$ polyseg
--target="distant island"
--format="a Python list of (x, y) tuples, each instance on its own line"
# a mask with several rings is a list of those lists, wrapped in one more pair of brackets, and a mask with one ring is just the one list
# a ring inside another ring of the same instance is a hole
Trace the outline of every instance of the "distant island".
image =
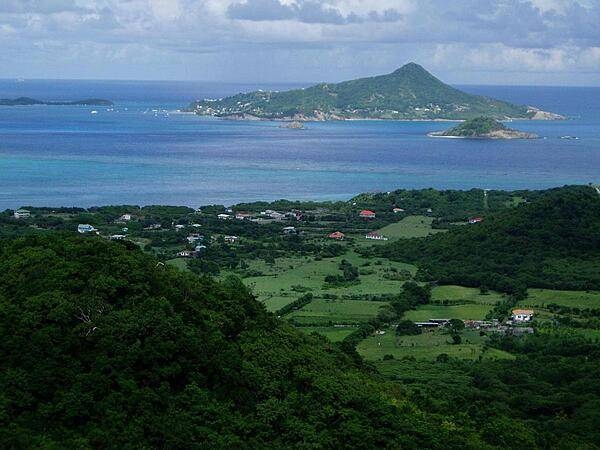
[(103, 99), (94, 99), (96, 98), (73, 101), (43, 101), (27, 97), (21, 97), (13, 99), (0, 99), (0, 106), (32, 106), (36, 105), (59, 106), (113, 106), (114, 102)]
[(535, 134), (519, 131), (511, 129), (494, 119), (489, 117), (479, 117), (467, 121), (457, 126), (445, 131), (428, 133), (428, 136), (433, 137), (459, 138), (480, 139), (535, 139), (539, 136)]
[(220, 99), (206, 99), (193, 102), (188, 110), (202, 115), (241, 120), (272, 120), (305, 121), (367, 119), (408, 120), (466, 120), (486, 116), (501, 120), (513, 118), (547, 120), (565, 119), (560, 115), (543, 111), (533, 107), (513, 104), (483, 96), (469, 94), (443, 83), (418, 64), (410, 63), (390, 74), (353, 80), (334, 84), (323, 83), (307, 88), (278, 92), (258, 91), (240, 94)]

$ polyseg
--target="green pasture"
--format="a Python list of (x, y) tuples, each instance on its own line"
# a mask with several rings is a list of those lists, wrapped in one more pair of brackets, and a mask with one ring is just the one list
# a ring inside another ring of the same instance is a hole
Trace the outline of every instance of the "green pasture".
[(317, 298), (301, 309), (288, 314), (286, 317), (294, 320), (294, 322), (300, 325), (304, 324), (308, 325), (333, 323), (340, 324), (350, 324), (364, 322), (376, 316), (382, 306), (388, 305), (384, 302), (354, 300), (343, 300), (341, 299), (333, 300)]
[(430, 331), (414, 336), (395, 336), (395, 328), (389, 328), (384, 335), (373, 335), (359, 343), (357, 350), (367, 361), (381, 361), (385, 355), (391, 355), (396, 359), (411, 357), (422, 360), (433, 360), (444, 353), (453, 358), (468, 359), (477, 359), (481, 356), (488, 358), (514, 358), (510, 354), (496, 349), (488, 349), (484, 351), (483, 344), (486, 337), (480, 336), (478, 331), (466, 330), (462, 333), (462, 343), (457, 345), (451, 343), (451, 338), (441, 330)]
[(430, 319), (450, 319), (473, 320), (483, 320), (492, 307), (492, 305), (480, 304), (473, 304), (451, 305), (447, 306), (441, 305), (428, 304), (420, 306), (415, 310), (408, 311), (404, 314), (403, 318), (416, 322), (424, 322)]
[(542, 308), (546, 305), (552, 303), (567, 307), (586, 309), (600, 308), (600, 291), (569, 291), (542, 289), (528, 289), (528, 294), (527, 298), (519, 302), (519, 306), (534, 307), (538, 307)]
[(444, 286), (437, 286), (432, 289), (432, 301), (442, 301), (446, 300), (449, 304), (456, 303), (472, 303), (490, 305), (494, 305), (505, 297), (503, 294), (497, 292), (491, 291), (487, 294), (481, 294), (479, 289), (475, 288), (453, 285), (446, 285)]

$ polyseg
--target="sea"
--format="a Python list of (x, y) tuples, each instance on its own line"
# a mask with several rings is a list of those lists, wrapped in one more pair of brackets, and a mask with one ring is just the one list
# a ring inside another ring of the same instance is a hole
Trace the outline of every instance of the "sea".
[(427, 133), (452, 127), (448, 122), (353, 121), (309, 123), (301, 130), (281, 128), (280, 123), (267, 121), (230, 121), (178, 112), (195, 99), (216, 98), (257, 89), (282, 90), (300, 86), (295, 84), (234, 84), (189, 82), (29, 80), (0, 80), (0, 99), (26, 96), (44, 100), (75, 100), (87, 98), (112, 99), (115, 107), (55, 106), (0, 107), (0, 210), (31, 206), (84, 206), (128, 204), (142, 205), (159, 204), (198, 206), (278, 199), (344, 200), (363, 192), (384, 192), (402, 188), (471, 189), (539, 189), (565, 185), (600, 183), (600, 87), (457, 86), (466, 91), (539, 108), (569, 116), (566, 121), (514, 121), (508, 126), (540, 135), (538, 140), (472, 140), (427, 138)]

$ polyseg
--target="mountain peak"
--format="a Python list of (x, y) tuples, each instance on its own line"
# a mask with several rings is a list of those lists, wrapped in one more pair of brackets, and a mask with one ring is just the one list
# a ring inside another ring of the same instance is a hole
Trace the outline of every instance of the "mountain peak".
[(419, 73), (428, 74), (429, 76), (429, 72), (422, 66), (418, 64), (413, 62), (409, 62), (393, 72), (394, 74), (409, 73)]

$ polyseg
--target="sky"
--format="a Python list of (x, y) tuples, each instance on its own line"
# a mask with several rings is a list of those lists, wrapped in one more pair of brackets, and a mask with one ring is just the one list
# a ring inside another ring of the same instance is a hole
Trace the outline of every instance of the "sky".
[(600, 0), (177, 0), (0, 0), (0, 78), (184, 80), (262, 83), (336, 81), (391, 72), (407, 62), (417, 62), (443, 80), (453, 84), (600, 85)]

